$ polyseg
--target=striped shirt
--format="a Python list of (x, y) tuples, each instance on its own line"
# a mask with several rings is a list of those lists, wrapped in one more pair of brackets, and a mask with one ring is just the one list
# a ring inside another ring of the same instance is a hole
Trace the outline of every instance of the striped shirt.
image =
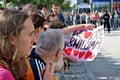
[(33, 49), (30, 56), (28, 57), (30, 58), (29, 61), (34, 75), (35, 80), (42, 80), (42, 74), (41, 74), (43, 69), (44, 69), (46, 64), (45, 63), (37, 54), (35, 51), (35, 48), (33, 48)]

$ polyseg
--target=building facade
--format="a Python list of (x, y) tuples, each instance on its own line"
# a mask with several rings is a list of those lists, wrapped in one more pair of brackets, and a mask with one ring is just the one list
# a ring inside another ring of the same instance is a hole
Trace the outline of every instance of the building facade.
[(77, 0), (77, 4), (83, 3), (87, 3), (91, 5), (91, 10), (94, 11), (101, 11), (102, 9), (105, 10), (107, 9), (108, 10), (111, 12), (113, 12), (115, 10), (119, 12), (120, 10), (120, 0)]

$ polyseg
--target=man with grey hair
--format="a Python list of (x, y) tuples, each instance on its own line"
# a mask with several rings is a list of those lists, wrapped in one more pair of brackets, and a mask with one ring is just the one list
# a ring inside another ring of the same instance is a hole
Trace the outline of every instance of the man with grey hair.
[[(64, 35), (61, 31), (52, 29), (50, 29), (46, 30), (47, 31), (41, 33), (38, 39), (38, 41), (36, 45), (36, 48), (33, 50), (31, 56), (30, 54), (30, 58), (29, 60), (32, 70), (32, 71), (34, 75), (35, 80), (42, 80), (43, 74), (44, 76), (43, 71), (44, 71), (46, 67), (46, 63), (52, 63), (50, 62), (57, 64), (59, 62), (60, 62), (55, 71), (61, 69), (63, 65), (63, 59), (62, 54), (64, 46)], [(48, 79), (46, 80), (50, 80), (52, 79)]]

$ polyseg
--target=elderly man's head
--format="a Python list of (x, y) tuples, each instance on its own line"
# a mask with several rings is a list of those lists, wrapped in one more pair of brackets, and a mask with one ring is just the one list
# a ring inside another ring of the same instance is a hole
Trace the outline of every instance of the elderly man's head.
[(55, 64), (55, 71), (57, 71), (61, 69), (63, 65), (63, 59), (62, 54), (64, 46), (64, 34), (58, 30), (50, 29), (46, 30), (46, 31), (41, 33), (39, 39), (38, 38), (38, 43), (36, 45), (36, 50), (39, 56), (46, 62), (54, 62)]
[(38, 55), (40, 55), (43, 59), (45, 62), (50, 61), (55, 62), (59, 61), (60, 57), (61, 59), (63, 49), (64, 47), (64, 37), (63, 33), (58, 30), (50, 29), (48, 29), (48, 30), (42, 33), (41, 34), (38, 40), (38, 43), (36, 45), (36, 49), (38, 53)]

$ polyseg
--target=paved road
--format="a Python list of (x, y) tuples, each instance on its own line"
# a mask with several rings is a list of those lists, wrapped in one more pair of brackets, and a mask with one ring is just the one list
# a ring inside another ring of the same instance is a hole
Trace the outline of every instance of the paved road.
[(83, 62), (75, 64), (72, 64), (72, 65), (69, 71), (65, 71), (62, 75), (64, 75), (64, 77), (62, 76), (61, 80), (120, 80), (120, 46), (119, 48), (120, 44), (120, 31), (111, 31), (111, 33), (107, 33), (107, 31), (105, 31), (105, 35), (104, 40), (102, 47), (99, 52), (99, 53), (94, 61), (90, 62)]
[(111, 33), (109, 33), (105, 32), (105, 36), (103, 44), (99, 54), (96, 59), (92, 62), (88, 63), (91, 70), (93, 74), (96, 78), (96, 80), (120, 80), (120, 31), (111, 31)]
[(111, 33), (107, 33), (105, 30), (105, 35), (103, 44), (98, 56), (97, 57), (93, 62), (89, 62), (88, 64), (93, 74), (96, 78), (96, 80), (120, 80), (120, 31), (111, 31)]

